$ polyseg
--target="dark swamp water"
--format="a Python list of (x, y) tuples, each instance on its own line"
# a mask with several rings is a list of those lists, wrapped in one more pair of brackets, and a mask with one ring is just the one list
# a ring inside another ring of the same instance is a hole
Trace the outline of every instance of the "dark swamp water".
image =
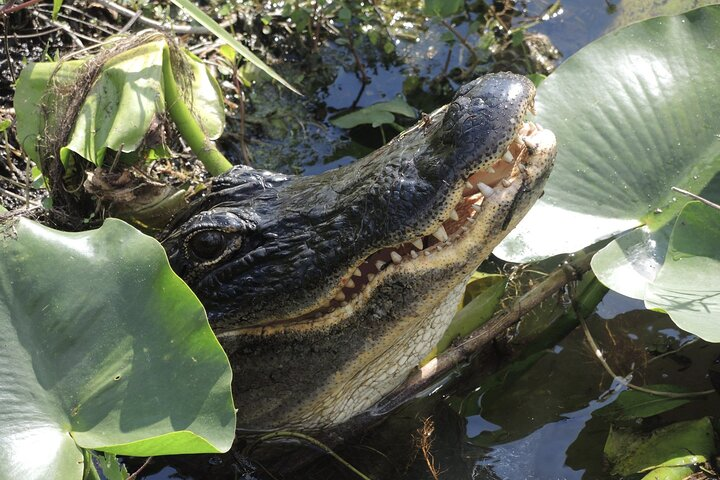
[[(598, 411), (612, 403), (624, 387), (606, 373), (587, 346), (582, 329), (559, 320), (556, 327), (540, 337), (532, 334), (537, 325), (562, 316), (567, 308), (560, 300), (551, 300), (530, 315), (517, 330), (517, 340), (490, 355), (484, 355), (457, 372), (444, 385), (392, 413), (377, 426), (344, 444), (335, 451), (372, 479), (434, 479), (417, 443), (425, 419), (431, 419), (433, 431), (430, 450), (441, 479), (598, 479), (610, 477), (602, 452), (612, 419)], [(350, 108), (364, 107), (400, 96), (417, 109), (427, 111), (445, 102), (457, 85), (451, 74), (468, 64), (467, 51), (458, 42), (447, 43), (446, 29), (432, 20), (419, 40), (400, 38), (395, 47), (402, 61), (368, 61), (364, 70), (368, 80), (364, 84), (347, 50), (330, 46), (322, 54), (323, 68), (330, 70), (332, 81), (317, 88), (302, 101), (265, 83), (247, 94), (256, 108), (248, 113), (248, 128), (262, 124), (262, 134), (248, 142), (254, 165), (295, 173), (313, 174), (348, 163), (374, 149), (395, 132), (392, 127), (358, 127), (349, 132), (333, 127), (327, 120)], [(642, 384), (677, 383), (692, 391), (709, 389), (708, 370), (720, 352), (719, 348), (678, 330), (667, 316), (645, 310), (641, 302), (593, 286), (598, 303), (587, 318), (590, 329), (616, 371), (625, 376), (633, 370), (632, 382)], [(228, 454), (155, 458), (138, 476), (147, 479), (353, 479), (358, 477), (327, 455), (321, 456), (291, 475), (268, 473), (251, 457)], [(533, 2), (523, 6), (523, 15), (512, 19), (514, 25), (540, 18), (526, 31), (546, 34), (565, 59), (603, 33), (614, 23), (617, 12), (611, 2), (598, 0), (564, 0), (559, 8), (551, 9), (551, 2)], [(717, 397), (700, 399), (647, 421), (657, 425), (714, 414), (717, 409)], [(277, 448), (289, 456), (310, 456), (318, 451), (307, 445), (289, 442)], [(488, 68), (503, 69), (503, 62), (512, 63), (513, 57), (488, 59)], [(468, 22), (457, 26), (462, 35), (467, 32)], [(131, 471), (143, 462), (130, 459)], [(228, 145), (229, 152), (241, 155), (236, 146)], [(514, 362), (502, 361), (512, 350)], [(432, 81), (449, 71), (443, 82)], [(275, 109), (274, 105), (286, 105), (286, 110)], [(522, 74), (534, 69), (520, 68)], [(553, 13), (542, 19), (549, 8)]]

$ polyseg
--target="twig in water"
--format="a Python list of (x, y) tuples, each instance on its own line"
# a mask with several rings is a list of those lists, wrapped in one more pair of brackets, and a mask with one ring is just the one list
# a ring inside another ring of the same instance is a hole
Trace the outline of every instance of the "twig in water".
[(470, 53), (471, 57), (471, 64), (478, 60), (477, 54), (471, 45), (469, 45), (467, 41), (450, 23), (443, 19), (439, 22), (451, 32), (466, 49)]
[(715, 393), (714, 389), (696, 392), (688, 392), (682, 393), (674, 392), (660, 391), (632, 384), (626, 377), (619, 376), (614, 372), (605, 359), (603, 354), (590, 332), (585, 319), (581, 314), (579, 306), (573, 298), (572, 304), (573, 310), (583, 330), (586, 339), (589, 345), (599, 362), (611, 377), (619, 382), (627, 388), (654, 395), (667, 398), (694, 398), (706, 396)]
[(327, 453), (363, 480), (371, 480), (370, 478), (358, 470), (323, 443), (316, 439), (298, 432), (284, 431), (279, 431), (264, 435), (260, 437), (244, 449), (243, 454), (245, 456), (249, 456), (250, 454), (260, 443), (277, 438), (293, 438), (301, 440), (319, 448)]
[(153, 457), (148, 457), (144, 463), (132, 474), (128, 476), (127, 480), (135, 480), (140, 473), (141, 473), (143, 469), (147, 467), (151, 461), (152, 461)]

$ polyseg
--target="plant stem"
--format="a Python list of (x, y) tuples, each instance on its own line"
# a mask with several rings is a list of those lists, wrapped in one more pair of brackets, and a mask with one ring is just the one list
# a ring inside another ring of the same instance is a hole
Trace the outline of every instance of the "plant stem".
[(466, 49), (467, 49), (471, 56), (471, 61), (477, 61), (477, 55), (472, 46), (468, 44), (467, 40), (453, 27), (450, 23), (441, 18), (440, 23), (451, 32)]
[(171, 62), (169, 47), (165, 47), (163, 55), (163, 74), (164, 92), (167, 110), (182, 137), (188, 144), (193, 152), (204, 165), (211, 175), (216, 176), (231, 169), (232, 165), (207, 136), (186, 104), (180, 94), (174, 75)]

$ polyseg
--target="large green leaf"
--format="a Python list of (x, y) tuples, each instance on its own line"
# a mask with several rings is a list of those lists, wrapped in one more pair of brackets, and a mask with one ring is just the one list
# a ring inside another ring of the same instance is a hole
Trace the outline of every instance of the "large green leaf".
[[(717, 77), (720, 71), (720, 6), (710, 6), (679, 16), (652, 19), (614, 32), (589, 45), (570, 58), (539, 86), (537, 97), (538, 123), (555, 131), (559, 144), (558, 158), (544, 197), (495, 252), (503, 258), (521, 261), (572, 251), (639, 225), (647, 225), (650, 233), (670, 222), (687, 200), (670, 189), (674, 185), (712, 199), (720, 199), (720, 97), (717, 93)], [(627, 240), (623, 250), (636, 248), (639, 242)], [(644, 249), (653, 249), (652, 242), (646, 242)]]
[(720, 324), (717, 319), (720, 314), (720, 211), (698, 202), (693, 202), (686, 205), (678, 218), (672, 231), (665, 261), (653, 282), (648, 287), (645, 297), (645, 304), (650, 308), (657, 309), (667, 312), (679, 327), (712, 342), (720, 342)]
[(0, 479), (80, 479), (83, 469), (83, 456), (79, 447), (130, 455), (146, 455), (228, 451), (234, 436), (235, 417), (230, 390), (231, 370), (228, 361), (208, 325), (203, 308), (187, 286), (171, 270), (160, 244), (118, 220), (108, 219), (100, 230), (80, 233), (62, 233), (27, 220), (5, 227), (0, 238), (0, 381)]

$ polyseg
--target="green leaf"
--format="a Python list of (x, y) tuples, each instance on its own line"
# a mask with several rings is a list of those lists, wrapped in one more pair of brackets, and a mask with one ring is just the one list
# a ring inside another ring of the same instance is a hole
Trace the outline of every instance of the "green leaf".
[(609, 34), (592, 43), (570, 58), (539, 85), (536, 103), (538, 123), (554, 131), (558, 139), (559, 149), (556, 165), (545, 189), (545, 195), (495, 252), (500, 256), (513, 261), (522, 261), (576, 250), (644, 223), (652, 233), (671, 221), (688, 200), (670, 190), (674, 185), (715, 200), (720, 200), (720, 118), (720, 101), (716, 79), (720, 71), (717, 39), (720, 34), (720, 6), (711, 6), (675, 17), (652, 19)]
[(662, 467), (652, 470), (640, 479), (643, 480), (686, 480), (693, 477), (690, 476), (695, 472), (694, 468), (687, 466), (669, 466), (667, 467)]
[(463, 0), (425, 0), (424, 3), (423, 11), (426, 15), (431, 16), (442, 17), (440, 18), (448, 17), (457, 13), (462, 9), (464, 4)]
[[(53, 62), (31, 63), (24, 68), (19, 76), (13, 101), (16, 114), (16, 124), (17, 136), (23, 149), (36, 164), (40, 164), (41, 160), (38, 150), (38, 144), (45, 136), (45, 129), (46, 123), (50, 131), (57, 131), (57, 118), (49, 115), (43, 105), (47, 100), (45, 97), (49, 79), (55, 71), (54, 82), (65, 85), (73, 85), (77, 80), (78, 71), (82, 66), (84, 62), (79, 59), (58, 64)], [(58, 98), (58, 102), (68, 102), (67, 98)], [(63, 111), (63, 104), (59, 105), (58, 110)]]
[(393, 123), (395, 119), (393, 114), (397, 114), (411, 118), (415, 118), (416, 114), (413, 108), (402, 99), (398, 97), (390, 101), (380, 102), (353, 112), (331, 119), (330, 122), (337, 127), (349, 129), (364, 124), (369, 124), (374, 127), (378, 127), (384, 124), (389, 124)]
[(63, 233), (25, 219), (4, 228), (0, 240), (0, 388), (0, 479), (80, 479), (83, 471), (83, 448), (128, 455), (148, 455), (227, 451), (233, 442), (235, 418), (230, 390), (231, 370), (226, 357), (208, 325), (203, 308), (191, 291), (171, 270), (161, 245), (119, 220), (108, 219), (99, 230), (79, 233)]
[(103, 455), (93, 455), (94, 458), (99, 464), (103, 474), (107, 480), (126, 480), (129, 476), (125, 465), (120, 464), (115, 454), (105, 454)]
[(717, 0), (624, 0), (618, 3), (618, 10), (614, 16), (613, 22), (610, 29), (613, 29), (650, 18), (661, 16), (677, 15), (696, 8), (717, 3)]
[[(673, 409), (683, 405), (689, 403), (690, 399), (676, 398), (670, 398), (634, 390), (627, 390), (620, 393), (614, 402), (604, 407), (593, 412), (593, 416), (608, 417), (614, 420), (629, 420), (653, 416)], [(676, 385), (649, 385), (645, 388), (663, 392), (673, 392), (680, 393), (688, 391), (681, 387)]]
[(6, 130), (12, 125), (12, 121), (8, 119), (7, 119), (0, 121), (0, 132), (4, 132)]
[(52, 18), (54, 21), (57, 20), (60, 9), (62, 7), (63, 1), (64, 0), (53, 0)]
[(86, 98), (77, 118), (67, 146), (61, 150), (61, 158), (66, 166), (71, 150), (98, 166), (102, 166), (105, 154), (108, 148), (115, 151), (130, 152), (136, 151), (143, 141), (151, 123), (165, 108), (164, 97), (162, 93), (163, 75), (162, 71), (163, 53), (166, 43), (164, 39), (144, 44), (115, 56), (106, 63)]
[(472, 298), (455, 316), (442, 337), (436, 346), (420, 364), (423, 365), (447, 349), (457, 338), (461, 338), (469, 334), (490, 319), (505, 291), (508, 279), (503, 275), (485, 274), (476, 271), (466, 287), (465, 298)]
[[(197, 119), (200, 127), (208, 139), (215, 140), (219, 138), (223, 132), (225, 125), (225, 114), (222, 91), (219, 85), (200, 58), (189, 52), (184, 52), (191, 74), (191, 80), (188, 91), (183, 92), (183, 99)], [(178, 72), (172, 72), (177, 76)]]
[(649, 285), (645, 297), (646, 307), (667, 312), (675, 323), (681, 328), (711, 342), (720, 342), (720, 278), (720, 211), (698, 202), (692, 202), (686, 205), (678, 218), (672, 231), (665, 261), (653, 282)]
[(711, 421), (707, 416), (698, 420), (680, 422), (658, 429), (647, 435), (613, 428), (610, 432), (604, 448), (604, 452), (613, 466), (611, 474), (626, 476), (661, 467), (686, 466), (705, 462), (715, 454), (714, 433)]
[[(217, 150), (212, 142), (222, 134), (225, 122), (222, 94), (217, 83), (203, 63), (192, 54), (177, 49), (171, 63), (170, 49), (164, 37), (158, 35), (145, 43), (114, 56), (105, 63), (82, 104), (66, 146), (60, 148), (60, 156), (66, 168), (71, 168), (72, 152), (101, 167), (107, 151), (122, 152), (121, 157), (138, 161), (137, 149), (142, 147), (151, 154), (161, 151), (146, 142), (148, 133), (168, 111), (183, 137), (212, 174), (219, 174), (232, 166)], [(68, 62), (31, 64), (21, 72), (15, 97), (18, 135), (26, 152), (36, 163), (40, 163), (39, 142), (47, 136), (59, 135), (59, 120), (76, 93), (72, 86), (79, 81), (78, 76), (84, 61)], [(48, 83), (53, 74), (53, 83), (64, 87), (58, 90), (48, 89)]]
[(604, 247), (593, 257), (591, 265), (598, 278), (606, 285), (610, 286), (616, 291), (631, 298), (644, 299), (648, 285), (654, 280), (664, 261), (672, 225), (668, 224), (656, 231), (651, 231), (647, 226), (635, 229), (617, 238)]
[(270, 67), (257, 57), (246, 47), (240, 43), (229, 33), (225, 30), (216, 22), (199, 8), (191, 0), (172, 0), (173, 3), (182, 9), (189, 15), (199, 23), (205, 27), (218, 38), (224, 41), (239, 53), (246, 60), (295, 93), (302, 95), (299, 91), (291, 85)]

